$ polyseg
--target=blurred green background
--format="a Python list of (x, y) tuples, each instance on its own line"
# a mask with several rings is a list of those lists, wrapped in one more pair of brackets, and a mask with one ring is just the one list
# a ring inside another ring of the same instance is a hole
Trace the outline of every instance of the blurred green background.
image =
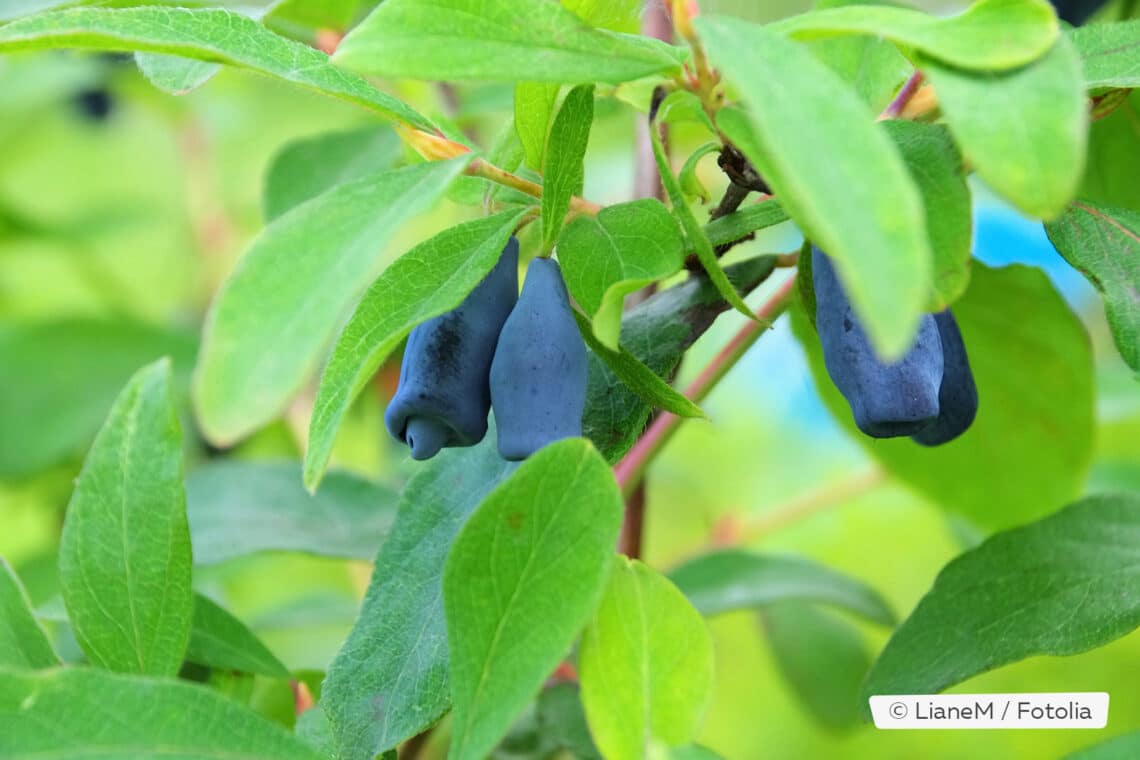
[[(375, 123), (357, 109), (242, 73), (224, 71), (200, 89), (178, 98), (155, 91), (128, 60), (63, 52), (0, 58), (0, 555), (13, 563), (38, 606), (56, 597), (55, 554), (62, 517), (83, 452), (119, 386), (131, 371), (161, 353), (172, 353), (184, 398), (200, 325), (211, 295), (262, 224), (262, 179), (274, 155), (293, 139)], [(751, 547), (809, 556), (879, 588), (901, 616), (910, 611), (945, 563), (980, 536), (907, 488), (878, 475), (870, 458), (838, 428), (818, 401), (801, 352), (784, 322), (764, 337), (705, 404), (712, 422), (688, 422), (649, 473), (646, 559), (662, 570), (731, 535), (745, 534)], [(1070, 658), (1035, 658), (956, 686), (956, 692), (1109, 691), (1110, 723), (1105, 732), (1033, 731), (880, 732), (869, 726), (833, 730), (818, 722), (775, 664), (760, 617), (737, 612), (711, 621), (717, 648), (717, 690), (701, 741), (730, 758), (1049, 758), (1140, 726), (1140, 632), (1093, 652)], [(370, 570), (366, 564), (275, 554), (196, 569), (196, 585), (245, 620), (290, 668), (310, 671), (314, 687), (351, 625)], [(994, 263), (1024, 261), (1044, 267), (1089, 327), (1097, 358), (1098, 430), (1087, 491), (1140, 488), (1140, 399), (1134, 381), (1116, 354), (1092, 290), (1052, 252), (1037, 226), (996, 205), (976, 186), (978, 257)], [(381, 414), (393, 381), (390, 365), (373, 392), (361, 397), (338, 440), (334, 464), (397, 486), (416, 466), (382, 433)], [(601, 203), (627, 200), (633, 187), (635, 109), (616, 98), (600, 98), (588, 155), (586, 196)], [(429, 116), (453, 120), (485, 145), (510, 124), (510, 86), (458, 86), (453, 95), (426, 84), (406, 84), (396, 92)], [(306, 395), (278, 422), (241, 445), (233, 457), (296, 458), (302, 449), (311, 395)], [(417, 220), (384, 255), (389, 260), (437, 230), (470, 216), (474, 210), (451, 204)], [(259, 709), (288, 723), (293, 703), (286, 683), (260, 679), (245, 686)], [(683, 367), (682, 383), (742, 324), (729, 313), (697, 344)], [(808, 4), (722, 0), (702, 5), (763, 20), (804, 8)], [(794, 250), (799, 237), (786, 225), (768, 232), (733, 255)], [(107, 118), (94, 121), (76, 104), (76, 94), (93, 87), (107, 87), (113, 102)], [(706, 139), (695, 129), (675, 128), (671, 136), (676, 166)], [(188, 469), (212, 455), (186, 415)], [(864, 642), (854, 661), (882, 647), (885, 631), (857, 623)], [(715, 195), (724, 186), (712, 159), (704, 160), (701, 174)], [(825, 652), (805, 667), (817, 677), (830, 674), (834, 660)], [(64, 656), (79, 657), (75, 645), (61, 639)]]

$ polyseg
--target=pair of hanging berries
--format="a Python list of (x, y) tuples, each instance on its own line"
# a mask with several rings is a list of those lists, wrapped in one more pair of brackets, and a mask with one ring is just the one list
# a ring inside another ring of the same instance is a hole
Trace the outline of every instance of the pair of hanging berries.
[(923, 315), (914, 344), (898, 362), (887, 364), (877, 357), (864, 330), (856, 318), (831, 261), (822, 251), (812, 246), (812, 272), (816, 303), (816, 324), (828, 373), (850, 406), (857, 427), (867, 435), (878, 438), (909, 436), (921, 445), (934, 446), (951, 441), (969, 429), (978, 411), (978, 395), (962, 336), (950, 310)]
[(476, 445), (486, 435), (489, 410), (494, 409), (500, 455), (507, 460), (521, 460), (555, 440), (581, 435), (587, 376), (587, 353), (570, 307), (568, 294), (557, 262), (538, 257), (529, 264), (521, 296), (518, 291), (519, 242), (512, 236), (493, 269), (456, 309), (415, 327), (409, 335), (403, 359), (398, 389), (386, 412), (385, 425), (391, 434), (408, 445), (415, 460), (432, 458), (441, 448)]

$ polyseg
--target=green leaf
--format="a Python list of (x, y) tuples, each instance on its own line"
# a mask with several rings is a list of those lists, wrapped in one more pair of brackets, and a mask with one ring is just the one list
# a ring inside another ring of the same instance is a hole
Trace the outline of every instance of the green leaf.
[(871, 664), (871, 656), (859, 630), (849, 622), (808, 605), (792, 603), (781, 603), (764, 609), (760, 617), (777, 667), (800, 701), (817, 721), (832, 731), (840, 731), (854, 727), (860, 720), (860, 688)]
[(1140, 173), (1140, 92), (1135, 91), (1113, 113), (1092, 123), (1090, 132), (1085, 176), (1077, 195), (1081, 200), (1131, 209), (1140, 209), (1140, 183), (1134, 180)]
[(75, 8), (19, 19), (0, 27), (0, 53), (60, 47), (162, 53), (241, 67), (371, 109), (385, 118), (429, 130), (434, 129), (432, 123), (400, 101), (378, 90), (361, 77), (332, 66), (325, 54), (308, 45), (279, 36), (245, 15), (222, 9), (196, 9), (141, 7), (123, 9)]
[(13, 760), (54, 757), (84, 760), (115, 757), (136, 760), (168, 760), (172, 758), (193, 758), (197, 760), (320, 760), (321, 756), (265, 718), (206, 687), (174, 680), (124, 676), (87, 668), (68, 668), (30, 673), (0, 668), (0, 756)]
[(636, 33), (639, 27), (642, 8), (642, 0), (563, 0), (561, 4), (591, 26), (622, 32)]
[(1118, 351), (1129, 365), (1140, 374), (1140, 212), (1108, 206), (1102, 206), (1075, 201), (1061, 217), (1045, 226), (1050, 239), (1061, 255), (1090, 281), (1103, 296), (1108, 320)]
[(351, 131), (327, 133), (290, 142), (274, 156), (267, 172), (262, 198), (262, 203), (265, 219), (271, 221), (304, 202), (314, 198), (340, 184), (357, 180), (390, 168), (402, 154), (402, 146), (394, 131), (386, 127), (368, 127)]
[(203, 331), (203, 343), (194, 379), (193, 400), (200, 427), (210, 440), (221, 445), (233, 443), (276, 417), (311, 375), (343, 314), (375, 273), (382, 248), (407, 221), (435, 204), (467, 164), (468, 156), (449, 161), (418, 164), (362, 178), (333, 188), (274, 220), (253, 242), (213, 300)]
[(1089, 118), (1079, 59), (1067, 37), (1060, 37), (1046, 57), (1017, 70), (1000, 73), (965, 72), (925, 58), (918, 63), (936, 91), (941, 110), (966, 159), (991, 188), (1026, 213), (1046, 220), (1059, 215), (1074, 195), (1083, 175)]
[(171, 394), (169, 360), (163, 359), (138, 371), (127, 384), (113, 406), (86, 459), (67, 510), (60, 543), (59, 572), (64, 601), (78, 643), (92, 663), (111, 670), (152, 675), (174, 675), (178, 671), (187, 643), (193, 604), (190, 586), (191, 550), (182, 480), (181, 433)]
[(926, 306), (932, 311), (940, 311), (959, 298), (968, 285), (972, 250), (972, 212), (970, 192), (966, 182), (966, 172), (960, 155), (948, 131), (943, 126), (902, 120), (888, 120), (882, 124), (895, 142), (921, 194), (925, 212), (926, 225), (933, 254), (933, 293)]
[(542, 734), (552, 739), (556, 745), (570, 752), (575, 760), (602, 760), (590, 734), (577, 683), (563, 682), (544, 689), (537, 699), (536, 706), (536, 715), (538, 727)]
[(702, 16), (696, 21), (715, 61), (729, 81), (736, 84), (751, 112), (721, 111), (719, 124), (773, 188), (783, 207), (810, 239), (833, 257), (855, 308), (879, 353), (886, 358), (898, 357), (910, 346), (929, 294), (932, 253), (927, 239), (921, 195), (894, 144), (863, 102), (804, 47), (763, 28), (734, 20)]
[(452, 742), (448, 757), (452, 760), (479, 760), (487, 755), (565, 655), (602, 596), (622, 518), (622, 500), (611, 469), (587, 440), (570, 439), (549, 445), (522, 463), (514, 474), (489, 494), (461, 530), (448, 556), (443, 581), (453, 700)]
[(593, 86), (585, 85), (573, 88), (566, 97), (551, 127), (543, 169), (544, 179), (541, 203), (543, 238), (543, 251), (550, 251), (558, 238), (572, 198), (582, 193), (584, 181), (584, 159), (593, 118)]
[(453, 227), (420, 244), (391, 264), (371, 286), (342, 330), (322, 375), (310, 423), (309, 440), (304, 466), (304, 483), (311, 490), (315, 490), (324, 472), (338, 428), (351, 403), (384, 360), (416, 325), (457, 307), (496, 263), (507, 241), (526, 211), (514, 209)]
[[(335, 758), (335, 752), (331, 728), (323, 709), (318, 704), (297, 716), (294, 731), (297, 737), (312, 747), (318, 750), (323, 758)], [(380, 760), (393, 760), (387, 753)]]
[(1091, 89), (1103, 87), (1120, 88), (1131, 88), (1140, 87), (1140, 19), (1113, 23), (1093, 24), (1072, 29), (1068, 35), (1082, 62), (1085, 87)]
[(546, 147), (550, 124), (559, 91), (559, 85), (534, 82), (520, 82), (514, 88), (514, 127), (525, 151), (526, 165), (538, 172), (545, 164)]
[(346, 472), (329, 472), (317, 494), (310, 494), (303, 488), (300, 464), (292, 462), (266, 462), (223, 460), (205, 464), (192, 471), (186, 481), (187, 511), (196, 565), (208, 565), (264, 551), (296, 551), (325, 556), (367, 560), (374, 557), (394, 521), (398, 496), (392, 489)]
[(387, 0), (342, 41), (333, 59), (339, 66), (383, 77), (431, 80), (484, 80), (562, 83), (621, 82), (680, 69), (681, 52), (656, 40), (593, 29), (560, 4), (542, 0)]
[(1140, 752), (1140, 730), (1097, 743), (1065, 756), (1063, 760), (1133, 760)]
[(277, 0), (266, 13), (267, 21), (289, 23), (312, 29), (325, 28), (342, 31), (348, 28), (356, 16), (362, 0)]
[(678, 181), (674, 175), (662, 143), (659, 131), (650, 124), (651, 143), (660, 178), (672, 205), (673, 211), (707, 275), (722, 297), (735, 309), (750, 318), (755, 319), (754, 315), (726, 275), (705, 232), (688, 206)]
[(793, 601), (824, 603), (849, 611), (886, 626), (894, 626), (896, 618), (885, 600), (872, 588), (854, 578), (810, 560), (792, 556), (758, 554), (742, 550), (728, 549), (705, 554), (689, 561), (671, 571), (668, 575), (701, 614), (709, 616), (742, 609), (764, 608), (780, 602)]
[(619, 556), (599, 607), (581, 639), (579, 666), (583, 702), (592, 735), (606, 760), (638, 760), (648, 756), (654, 741), (677, 747), (693, 741), (712, 696), (714, 662), (712, 640), (704, 621), (675, 586), (664, 577), (638, 561)]
[(697, 199), (703, 204), (707, 204), (711, 198), (709, 191), (702, 183), (698, 174), (699, 164), (702, 158), (710, 154), (721, 150), (721, 144), (714, 142), (710, 142), (703, 145), (691, 154), (686, 160), (678, 177), (679, 185), (686, 199), (690, 198)]
[(184, 658), (191, 662), (209, 667), (263, 675), (273, 678), (289, 678), (289, 671), (241, 621), (209, 599), (195, 593), (191, 633)]
[[(656, 294), (632, 309), (623, 318), (622, 345), (635, 357), (661, 378), (671, 377), (685, 352), (711, 325), (718, 315), (729, 308), (708, 278), (693, 276), (684, 282)], [(616, 462), (633, 444), (642, 431), (652, 408), (596, 353), (590, 352), (586, 412), (583, 419), (584, 434), (591, 439), (609, 462)], [(748, 293), (772, 273), (775, 261), (770, 255), (753, 258), (727, 268), (726, 273), (732, 284)]]
[(804, 40), (838, 35), (859, 34), (888, 39), (905, 49), (912, 49), (951, 65), (969, 69), (1000, 70), (1027, 64), (1043, 55), (1059, 36), (1056, 14), (1047, 0), (979, 0), (962, 13), (948, 17), (933, 16), (913, 9), (883, 5), (856, 5), (818, 10), (787, 18), (770, 25), (770, 29)]
[[(124, 319), (74, 318), (0, 328), (0, 420), (0, 479), (23, 478), (65, 460), (82, 454), (90, 443), (119, 391), (137, 368), (166, 355), (172, 356), (176, 387), (186, 387), (198, 340), (194, 335)], [(76, 381), (82, 377), (82, 392), (76, 392)]]
[(1088, 337), (1080, 321), (1040, 270), (1022, 266), (993, 269), (974, 261), (969, 289), (952, 307), (966, 346), (979, 397), (979, 411), (971, 428), (958, 439), (934, 448), (921, 447), (908, 439), (871, 439), (855, 431), (850, 409), (827, 376), (817, 338), (801, 308), (792, 309), (794, 331), (805, 349), (818, 392), (833, 416), (865, 449), (894, 475), (949, 511), (963, 514), (982, 527), (1000, 529), (1039, 518), (1080, 494), (1092, 454), (1094, 427), (1092, 357)]
[(676, 222), (662, 203), (653, 198), (605, 207), (596, 217), (580, 216), (566, 227), (558, 241), (558, 255), (569, 292), (592, 320), (592, 329), (599, 342), (611, 350), (618, 350), (623, 306), (625, 296), (679, 271), (683, 263), (683, 244)]
[(6, 560), (0, 556), (0, 667), (8, 667), (34, 669), (53, 667), (60, 662), (49, 641), (47, 635), (33, 614), (30, 602), (22, 584)]
[(442, 585), (444, 563), (455, 536), (484, 496), (518, 467), (498, 457), (493, 427), (479, 446), (444, 450), (408, 480), (394, 526), (376, 559), (372, 578), (355, 626), (328, 671), (321, 701), (332, 728), (338, 758), (342, 760), (372, 760), (373, 756), (417, 734), (438, 720), (451, 705), (448, 684), (449, 662)]
[(756, 231), (788, 221), (789, 217), (775, 198), (771, 198), (761, 202), (746, 206), (728, 215), (720, 217), (706, 225), (704, 229), (707, 237), (714, 247), (738, 241)]
[(156, 87), (164, 92), (174, 95), (183, 95), (201, 86), (221, 70), (220, 64), (174, 56), (151, 53), (137, 52), (135, 59), (141, 73)]
[(1140, 624), (1140, 494), (1107, 494), (1085, 498), (1040, 521), (994, 535), (978, 547), (958, 557), (941, 571), (933, 586), (908, 619), (894, 633), (870, 672), (863, 694), (931, 694), (973, 676), (1034, 655), (1065, 656), (1085, 652), (1127, 634)]
[(688, 418), (702, 418), (706, 416), (699, 407), (635, 357), (627, 350), (619, 346), (618, 350), (612, 350), (598, 342), (591, 329), (589, 321), (578, 312), (574, 312), (581, 334), (593, 355), (602, 359), (606, 365), (623, 383), (648, 405)]

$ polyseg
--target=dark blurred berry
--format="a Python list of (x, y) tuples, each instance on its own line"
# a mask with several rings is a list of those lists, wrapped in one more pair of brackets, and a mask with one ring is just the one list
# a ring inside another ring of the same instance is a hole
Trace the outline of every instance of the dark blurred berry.
[(87, 119), (99, 122), (108, 118), (114, 107), (114, 102), (111, 94), (107, 89), (100, 87), (95, 87), (82, 90), (73, 96), (73, 101), (80, 114)]

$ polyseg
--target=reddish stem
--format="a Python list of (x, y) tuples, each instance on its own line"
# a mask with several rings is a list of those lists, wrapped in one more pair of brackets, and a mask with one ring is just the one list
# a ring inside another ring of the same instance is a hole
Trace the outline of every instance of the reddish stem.
[(898, 118), (923, 83), (923, 76), (921, 72), (916, 70), (906, 81), (894, 99), (883, 111), (879, 116), (879, 120), (894, 119)]

